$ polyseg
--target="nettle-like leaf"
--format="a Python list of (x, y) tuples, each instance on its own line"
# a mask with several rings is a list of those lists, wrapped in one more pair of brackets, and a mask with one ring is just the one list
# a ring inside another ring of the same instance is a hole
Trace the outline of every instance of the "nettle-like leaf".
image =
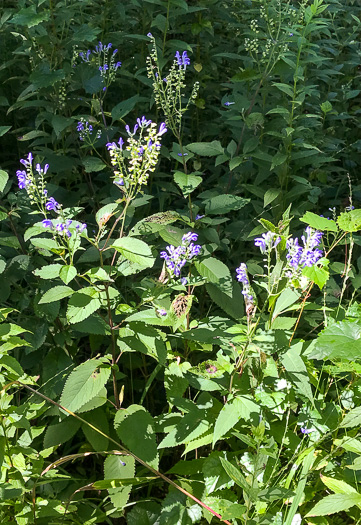
[(350, 494), (334, 494), (327, 496), (319, 501), (308, 513), (305, 517), (320, 516), (324, 516), (341, 512), (347, 510), (356, 505), (359, 506), (361, 505), (361, 495), (357, 493), (352, 493)]
[(248, 396), (243, 396), (238, 396), (227, 402), (223, 407), (219, 414), (215, 423), (213, 439), (213, 445), (231, 429), (237, 424), (240, 419), (247, 421), (251, 420), (255, 424), (255, 418), (260, 416), (260, 407)]
[(310, 226), (316, 230), (325, 231), (337, 232), (338, 230), (337, 224), (334, 220), (325, 218), (315, 214), (311, 212), (306, 212), (304, 216), (300, 220)]
[(174, 172), (174, 180), (181, 190), (183, 195), (185, 198), (193, 192), (202, 182), (202, 177), (199, 176), (199, 172), (192, 173), (188, 174), (178, 171)]
[(72, 294), (72, 296), (68, 303), (67, 314), (67, 319), (70, 324), (79, 323), (85, 320), (93, 313), (100, 308), (101, 304), (100, 297), (100, 293), (97, 289), (92, 287), (88, 287), (80, 290)]
[(148, 411), (143, 407), (139, 405), (131, 405), (126, 409), (118, 411), (115, 416), (114, 425), (116, 431), (119, 437), (126, 447), (133, 453), (154, 468), (158, 469), (159, 457), (157, 449), (156, 437), (154, 429), (154, 420)]
[[(134, 478), (135, 474), (135, 462), (134, 457), (122, 455), (115, 454), (117, 455), (111, 455), (106, 458), (104, 462), (104, 480), (120, 480), (128, 478)], [(112, 503), (117, 510), (122, 510), (128, 501), (132, 486), (128, 486), (111, 488), (108, 491)]]
[(208, 282), (216, 284), (223, 293), (232, 299), (233, 291), (233, 284), (232, 279), (229, 268), (221, 261), (213, 257), (210, 257), (196, 262), (195, 265), (197, 270), (200, 275), (205, 278)]
[(361, 324), (349, 321), (341, 321), (328, 326), (319, 336), (314, 344), (306, 354), (309, 359), (343, 359), (351, 361), (359, 359), (361, 356)]
[(75, 412), (82, 408), (87, 403), (93, 399), (102, 389), (106, 383), (110, 375), (110, 367), (105, 364), (107, 360), (104, 358), (100, 359), (92, 359), (85, 362), (74, 369), (69, 376), (65, 384), (59, 403), (69, 410)]
[(208, 157), (223, 154), (224, 150), (219, 141), (216, 140), (209, 143), (207, 142), (202, 142), (192, 143), (187, 146), (187, 150), (191, 151), (191, 152), (201, 156), (206, 156)]
[(167, 354), (165, 343), (165, 334), (157, 329), (144, 323), (135, 321), (130, 323), (128, 328), (119, 332), (119, 337), (117, 343), (121, 351), (140, 352), (144, 354), (149, 355), (158, 361), (159, 363), (164, 364), (166, 360)]
[(214, 215), (225, 214), (231, 211), (238, 210), (242, 208), (251, 201), (249, 199), (245, 199), (241, 197), (235, 195), (225, 194), (221, 194), (213, 197), (205, 201), (205, 211), (207, 215)]
[(346, 232), (358, 232), (361, 228), (361, 209), (353, 209), (352, 211), (346, 212), (341, 213), (337, 220), (337, 223), (340, 229)]

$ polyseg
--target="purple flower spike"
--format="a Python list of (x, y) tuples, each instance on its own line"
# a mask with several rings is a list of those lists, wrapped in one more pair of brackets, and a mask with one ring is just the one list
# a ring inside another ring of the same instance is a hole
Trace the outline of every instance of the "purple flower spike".
[(150, 32), (146, 35), (150, 38), (153, 38), (153, 36), (151, 32)]
[(152, 121), (145, 118), (143, 115), (141, 119), (137, 118), (137, 122), (139, 126), (140, 127), (145, 128), (149, 126), (150, 125)]
[(20, 189), (25, 189), (30, 183), (30, 182), (25, 171), (18, 170), (16, 173), (18, 180), (18, 185)]
[(52, 197), (51, 196), (49, 200), (46, 204), (46, 209), (49, 211), (53, 210), (55, 211), (60, 207), (58, 202)]
[(183, 235), (182, 239), (182, 243), (194, 241), (197, 241), (198, 239), (198, 234), (197, 234), (193, 232), (186, 233), (188, 234)]

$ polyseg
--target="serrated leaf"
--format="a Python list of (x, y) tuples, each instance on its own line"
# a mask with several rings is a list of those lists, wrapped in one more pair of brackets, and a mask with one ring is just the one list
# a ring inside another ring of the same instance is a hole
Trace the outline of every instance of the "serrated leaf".
[(340, 425), (341, 428), (352, 428), (356, 426), (361, 426), (361, 407), (356, 407), (346, 414)]
[(305, 517), (320, 516), (324, 516), (344, 511), (356, 505), (361, 505), (361, 494), (333, 494), (328, 496), (327, 496), (317, 503)]
[(302, 342), (292, 346), (286, 353), (281, 356), (281, 361), (287, 373), (287, 377), (292, 384), (294, 385), (296, 392), (308, 398), (312, 405), (314, 403), (313, 394), (311, 387), (307, 369), (305, 364), (301, 356)]
[(211, 299), (221, 308), (229, 315), (235, 319), (241, 319), (244, 314), (244, 297), (242, 294), (241, 289), (238, 283), (232, 281), (232, 294), (230, 295), (222, 291), (217, 284), (208, 283), (206, 286), (206, 289)]
[(73, 280), (76, 276), (77, 275), (77, 271), (75, 267), (71, 265), (62, 266), (62, 267), (59, 273), (59, 275), (60, 279), (66, 284), (67, 284)]
[(115, 249), (122, 254), (123, 257), (130, 261), (140, 265), (146, 268), (152, 267), (154, 265), (155, 259), (152, 255), (150, 247), (144, 242), (136, 238), (132, 237), (125, 237), (118, 239), (112, 244), (111, 248)]
[(190, 174), (186, 174), (182, 172), (176, 171), (174, 175), (174, 179), (175, 183), (179, 186), (185, 198), (189, 195), (200, 185), (203, 178), (191, 173)]
[(99, 298), (100, 294), (96, 289), (92, 287), (88, 287), (80, 290), (74, 293), (68, 303), (67, 314), (66, 312), (67, 319), (70, 324), (79, 323), (86, 319), (100, 307), (101, 303)]
[(361, 229), (361, 209), (355, 209), (348, 212), (341, 213), (337, 220), (337, 223), (340, 229), (347, 232), (355, 232)]
[(310, 280), (314, 282), (320, 289), (322, 289), (328, 280), (330, 275), (328, 270), (326, 268), (320, 267), (316, 265), (314, 265), (310, 267), (304, 267), (302, 270), (302, 274)]
[[(97, 407), (92, 409), (86, 413), (82, 415), (82, 418), (95, 427), (102, 431), (104, 434), (109, 435), (109, 425), (107, 416), (105, 411), (101, 408)], [(109, 441), (107, 437), (101, 434), (88, 425), (84, 424), (82, 426), (82, 430), (86, 438), (92, 447), (94, 451), (103, 451), (108, 449)], [(89, 403), (97, 399), (96, 395)], [(82, 405), (84, 406), (78, 411), (85, 412), (81, 409), (86, 405)]]
[(287, 160), (288, 156), (286, 153), (278, 152), (272, 158), (271, 168), (269, 169), (273, 170), (274, 168), (279, 166), (283, 164)]
[(215, 215), (228, 213), (229, 211), (238, 210), (244, 207), (249, 201), (249, 199), (245, 199), (241, 197), (235, 195), (227, 194), (219, 195), (205, 201), (205, 211), (207, 215)]
[(60, 264), (51, 264), (42, 267), (33, 271), (34, 275), (43, 279), (54, 279), (58, 277), (59, 277), (60, 270), (64, 267)]
[(338, 230), (336, 222), (334, 220), (325, 218), (311, 212), (306, 212), (300, 220), (301, 221), (307, 224), (316, 230), (325, 231), (330, 231), (337, 232)]
[(327, 486), (327, 488), (333, 491), (334, 493), (339, 494), (345, 494), (358, 493), (355, 488), (350, 485), (344, 481), (333, 478), (327, 477), (323, 475), (321, 475), (321, 479), (323, 483)]
[(322, 331), (307, 357), (311, 359), (343, 359), (351, 361), (361, 358), (361, 326), (360, 324), (348, 321), (342, 321), (333, 324)]
[[(135, 461), (133, 457), (129, 456), (112, 455), (107, 457), (104, 463), (104, 480), (117, 480), (134, 478), (135, 472)], [(122, 510), (128, 501), (132, 485), (114, 488), (109, 488), (108, 491), (111, 500), (115, 508), (119, 510)]]
[(220, 412), (215, 423), (213, 439), (213, 445), (231, 429), (237, 424), (240, 419), (247, 421), (252, 418), (252, 414), (260, 415), (260, 407), (247, 396), (238, 396), (226, 403)]
[(224, 150), (219, 141), (216, 140), (211, 142), (200, 142), (192, 143), (186, 146), (187, 149), (193, 153), (197, 154), (201, 156), (216, 156), (224, 153)]
[(220, 457), (221, 464), (228, 475), (233, 481), (247, 493), (249, 493), (249, 492), (251, 488), (248, 484), (245, 477), (243, 475), (237, 467), (230, 462), (224, 458)]
[(104, 360), (96, 359), (91, 359), (81, 364), (73, 370), (66, 381), (59, 403), (72, 412), (76, 412), (84, 405), (94, 398), (102, 389), (106, 383), (110, 375), (110, 367), (102, 367)]
[(299, 300), (300, 294), (294, 290), (289, 289), (291, 288), (287, 288), (283, 290), (279, 297), (277, 298), (273, 312), (272, 319), (273, 321), (279, 315), (286, 311), (291, 306)]
[(41, 298), (39, 302), (39, 304), (43, 304), (50, 303), (60, 300), (63, 298), (68, 297), (74, 294), (74, 290), (67, 286), (55, 286), (55, 287), (47, 291)]
[(157, 448), (156, 437), (154, 430), (154, 424), (152, 416), (146, 410), (144, 407), (137, 405), (131, 405), (126, 409), (118, 411), (115, 416), (114, 425), (116, 431), (119, 437), (126, 447), (132, 452), (155, 469), (158, 469), (159, 459)]
[(90, 173), (102, 171), (106, 166), (106, 164), (99, 159), (100, 158), (88, 156), (83, 159), (83, 164), (86, 173)]
[(134, 96), (126, 100), (121, 102), (114, 107), (111, 112), (112, 119), (115, 120), (121, 119), (133, 110), (137, 103), (140, 99), (140, 95), (134, 95)]

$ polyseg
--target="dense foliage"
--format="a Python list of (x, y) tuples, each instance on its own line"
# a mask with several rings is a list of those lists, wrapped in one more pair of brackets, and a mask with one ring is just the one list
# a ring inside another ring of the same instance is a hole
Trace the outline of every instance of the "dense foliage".
[(68, 524), (189, 525), (221, 522), (236, 525), (361, 524), (361, 436), (361, 304), (361, 256), (360, 113), (361, 8), (356, 0), (114, 0), (3, 0), (0, 24), (1, 67), (0, 240), (0, 516), (2, 525), (64, 525)]

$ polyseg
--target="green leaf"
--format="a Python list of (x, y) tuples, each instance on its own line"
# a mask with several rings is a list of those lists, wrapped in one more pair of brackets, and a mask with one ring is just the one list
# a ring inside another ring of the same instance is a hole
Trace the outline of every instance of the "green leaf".
[(136, 105), (140, 99), (141, 97), (138, 95), (134, 95), (134, 96), (126, 100), (121, 102), (114, 107), (111, 112), (111, 114), (113, 121), (120, 119), (121, 119), (133, 110)]
[(287, 84), (274, 82), (273, 85), (293, 99), (294, 95), (294, 94), (293, 90), (291, 86)]
[(348, 212), (341, 213), (337, 220), (337, 223), (340, 229), (347, 232), (355, 232), (361, 229), (361, 209), (355, 209)]
[(74, 293), (68, 303), (67, 314), (66, 312), (67, 319), (70, 324), (79, 323), (86, 319), (100, 307), (101, 303), (99, 298), (100, 294), (99, 291), (92, 287), (88, 287), (80, 290)]
[(63, 444), (71, 439), (76, 433), (80, 427), (81, 423), (73, 417), (71, 418), (67, 418), (59, 423), (52, 425), (48, 426), (44, 436), (44, 443), (43, 441), (44, 448), (48, 448)]
[(321, 289), (322, 289), (328, 280), (330, 275), (328, 270), (326, 268), (320, 267), (316, 264), (311, 267), (304, 267), (302, 270), (302, 275), (303, 275), (312, 281)]
[(357, 426), (361, 426), (361, 407), (356, 407), (346, 414), (340, 425), (341, 428), (352, 428)]
[(159, 362), (163, 364), (165, 363), (167, 355), (166, 347), (162, 336), (162, 332), (151, 326), (149, 326), (141, 322), (131, 322), (129, 325), (129, 333), (132, 335), (121, 335), (118, 340), (118, 345), (122, 351), (136, 351), (151, 356)]
[(110, 327), (100, 316), (96, 315), (90, 315), (88, 318), (80, 322), (73, 324), (73, 329), (82, 333), (90, 334), (103, 335), (110, 335)]
[(152, 417), (143, 406), (136, 405), (131, 405), (126, 409), (118, 411), (115, 416), (114, 425), (116, 431), (119, 437), (128, 449), (155, 469), (158, 469), (159, 459), (157, 448), (156, 436), (154, 430), (154, 422)]
[[(130, 456), (120, 455), (115, 455), (109, 456), (105, 459), (104, 466), (104, 480), (119, 480), (129, 478), (134, 478), (135, 472), (135, 462), (134, 458)], [(120, 487), (107, 489), (112, 503), (117, 510), (122, 510), (128, 501), (132, 486), (132, 485)]]
[(224, 150), (219, 141), (216, 140), (211, 142), (200, 142), (192, 143), (186, 146), (187, 149), (193, 153), (197, 154), (201, 156), (216, 156), (224, 153)]
[(217, 284), (208, 283), (206, 286), (206, 289), (211, 299), (221, 308), (229, 315), (235, 319), (241, 319), (244, 314), (244, 297), (241, 290), (239, 284), (233, 281), (232, 284), (232, 292), (231, 294), (223, 292)]
[(186, 174), (182, 172), (176, 171), (174, 175), (174, 179), (175, 183), (179, 186), (185, 198), (189, 195), (200, 185), (202, 181), (202, 177), (200, 177), (194, 174)]
[(321, 479), (323, 483), (327, 486), (327, 488), (333, 491), (334, 493), (339, 494), (343, 494), (358, 493), (355, 488), (350, 485), (344, 481), (340, 480), (339, 480), (321, 475)]
[(274, 188), (269, 188), (264, 195), (264, 208), (268, 206), (271, 203), (278, 197), (281, 192), (281, 190)]
[(355, 494), (334, 494), (327, 496), (317, 503), (305, 517), (319, 516), (323, 516), (341, 512), (347, 510), (353, 506), (361, 504), (361, 495), (357, 493)]
[(42, 297), (39, 302), (39, 304), (51, 303), (62, 299), (63, 298), (68, 297), (74, 293), (74, 290), (67, 286), (55, 286), (55, 287), (47, 291)]
[(316, 230), (325, 231), (330, 231), (337, 232), (338, 230), (336, 222), (333, 220), (325, 218), (311, 212), (306, 212), (302, 218), (300, 218), (300, 221), (304, 222)]
[(106, 164), (99, 159), (100, 158), (88, 156), (83, 159), (83, 164), (86, 173), (90, 173), (102, 171), (106, 166)]
[(289, 288), (285, 288), (287, 289), (283, 290), (279, 297), (277, 298), (272, 317), (272, 323), (276, 318), (276, 317), (286, 311), (291, 306), (298, 301), (300, 297), (299, 293)]
[(67, 379), (59, 403), (72, 412), (76, 412), (84, 405), (94, 398), (102, 389), (106, 383), (110, 375), (110, 367), (104, 368), (103, 365), (104, 359), (90, 359), (77, 367), (73, 370)]
[(122, 237), (114, 242), (111, 247), (115, 249), (122, 254), (123, 257), (130, 261), (140, 265), (146, 268), (154, 266), (155, 259), (152, 255), (150, 247), (144, 242), (136, 238), (132, 237)]
[(343, 359), (351, 361), (361, 358), (361, 326), (360, 324), (348, 321), (342, 321), (333, 324), (322, 331), (315, 343), (307, 355), (308, 359), (314, 359), (318, 360), (325, 359)]
[(231, 275), (228, 267), (218, 259), (211, 257), (205, 259), (200, 262), (196, 261), (195, 265), (197, 270), (201, 276), (207, 279), (207, 281), (216, 284), (222, 292), (226, 294), (227, 296), (232, 297), (233, 291), (233, 284)]
[(74, 120), (69, 118), (64, 117), (60, 115), (54, 115), (51, 121), (54, 130), (57, 137), (58, 138), (63, 130), (64, 130), (70, 126), (74, 125)]
[(233, 481), (247, 493), (249, 493), (249, 492), (251, 488), (248, 484), (245, 477), (243, 475), (239, 469), (230, 462), (224, 458), (220, 457), (221, 464), (228, 475)]
[[(0, 126), (0, 137), (7, 133), (11, 128), (13, 126)], [(1, 173), (4, 170), (0, 170)]]
[[(104, 434), (109, 435), (109, 426), (108, 419), (106, 413), (103, 408), (97, 408), (93, 407), (90, 411), (86, 411), (87, 413), (83, 414), (82, 417), (84, 419), (89, 423), (103, 432)], [(108, 449), (109, 441), (107, 437), (101, 434), (95, 430), (90, 426), (86, 424), (82, 424), (82, 430), (87, 440), (95, 451), (104, 451)], [(92, 401), (97, 400), (98, 395), (88, 402), (88, 403), (92, 403)], [(87, 404), (82, 407), (79, 411), (84, 412), (84, 408)]]
[(229, 211), (238, 210), (242, 208), (251, 201), (235, 195), (227, 194), (222, 194), (211, 198), (205, 201), (205, 211), (207, 215), (215, 215), (228, 213)]
[(59, 275), (60, 279), (66, 284), (67, 284), (73, 280), (76, 276), (77, 275), (77, 271), (75, 267), (71, 265), (62, 266), (62, 267), (59, 273)]
[[(65, 73), (63, 69), (60, 69), (55, 71), (51, 71), (49, 65), (42, 62), (30, 75), (30, 80), (36, 88), (46, 88), (52, 86), (56, 83), (64, 79), (65, 77)], [(25, 135), (22, 139), (24, 140)]]
[(276, 167), (280, 166), (281, 165), (287, 160), (288, 156), (286, 153), (278, 152), (272, 158), (271, 170), (272, 170)]
[(100, 226), (104, 226), (108, 221), (114, 213), (115, 211), (118, 207), (118, 203), (114, 202), (112, 202), (107, 204), (98, 210), (96, 214), (96, 220), (98, 225)]
[(213, 445), (232, 428), (237, 424), (240, 419), (247, 421), (251, 419), (253, 414), (259, 415), (260, 411), (260, 407), (247, 396), (238, 396), (225, 404), (219, 414), (215, 423), (213, 439)]
[(51, 264), (42, 267), (33, 271), (34, 275), (46, 280), (47, 279), (54, 279), (58, 277), (59, 277), (60, 270), (64, 267), (60, 264)]
[(287, 377), (294, 386), (297, 393), (298, 393), (307, 398), (312, 404), (314, 403), (313, 396), (307, 369), (305, 364), (301, 356), (302, 343), (298, 343), (292, 346), (286, 353), (281, 356), (281, 361), (287, 373)]
[(4, 170), (0, 170), (0, 192), (3, 192), (7, 183), (9, 178), (8, 174)]
[(49, 16), (49, 12), (45, 10), (40, 13), (36, 13), (36, 6), (31, 6), (29, 7), (20, 9), (13, 17), (9, 22), (9, 23), (17, 25), (25, 26), (29, 28), (33, 27), (39, 24), (44, 21), (48, 20)]
[(39, 249), (42, 249), (51, 251), (55, 253), (56, 253), (60, 252), (64, 250), (55, 240), (46, 238), (32, 238), (30, 242), (35, 247)]

